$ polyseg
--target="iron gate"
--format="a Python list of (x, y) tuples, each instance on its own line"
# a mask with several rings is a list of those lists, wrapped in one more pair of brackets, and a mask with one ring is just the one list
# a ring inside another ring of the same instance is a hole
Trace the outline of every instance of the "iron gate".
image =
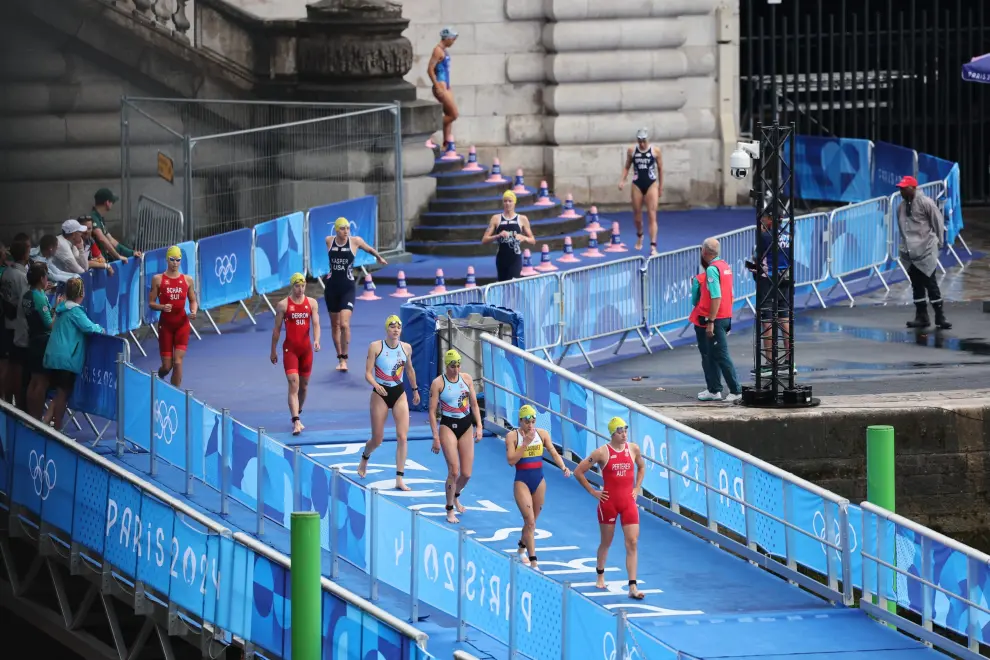
[[(741, 120), (743, 133), (752, 136), (758, 122), (772, 121), (775, 103), (782, 123), (795, 122), (798, 134), (866, 139), (893, 143), (960, 163), (963, 202), (969, 203), (990, 202), (990, 142), (989, 86), (962, 81), (961, 66), (973, 57), (990, 51), (990, 11), (986, 3), (967, 0), (787, 0), (772, 6), (765, 0), (740, 0), (741, 50), (740, 54)], [(772, 98), (772, 74), (777, 76), (777, 99)]]

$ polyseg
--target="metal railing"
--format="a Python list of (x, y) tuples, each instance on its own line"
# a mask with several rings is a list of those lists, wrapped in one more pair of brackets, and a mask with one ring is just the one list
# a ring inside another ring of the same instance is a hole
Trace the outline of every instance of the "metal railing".
[(138, 201), (135, 232), (131, 244), (134, 250), (145, 252), (160, 248), (174, 245), (183, 241), (185, 236), (184, 217), (180, 210), (150, 197), (141, 194)]

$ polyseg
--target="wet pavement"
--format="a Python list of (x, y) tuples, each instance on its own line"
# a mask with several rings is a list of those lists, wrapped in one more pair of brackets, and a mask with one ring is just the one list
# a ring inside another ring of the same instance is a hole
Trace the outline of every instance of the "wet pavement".
[[(919, 332), (905, 328), (914, 313), (910, 286), (906, 281), (892, 285), (889, 294), (881, 290), (858, 298), (852, 309), (846, 304), (801, 312), (795, 323), (797, 383), (812, 385), (816, 397), (978, 389), (990, 387), (990, 314), (983, 312), (983, 300), (990, 300), (990, 257), (970, 261), (965, 269), (953, 268), (939, 278), (946, 304), (946, 315), (953, 325), (952, 330)], [(612, 363), (581, 373), (588, 379), (645, 404), (692, 402), (705, 386), (697, 346), (692, 344)], [(742, 384), (753, 384), (754, 336), (752, 323), (747, 323), (730, 334), (730, 351)], [(965, 234), (972, 250), (986, 253), (990, 247), (990, 234), (971, 230)]]

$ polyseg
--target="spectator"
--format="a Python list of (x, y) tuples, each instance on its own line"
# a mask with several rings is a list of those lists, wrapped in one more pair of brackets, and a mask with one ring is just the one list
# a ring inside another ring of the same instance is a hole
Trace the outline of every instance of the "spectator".
[(51, 332), (54, 318), (52, 307), (46, 294), (48, 283), (48, 272), (44, 264), (34, 263), (28, 270), (27, 279), (30, 290), (24, 294), (22, 301), (23, 311), (28, 324), (29, 342), (27, 361), (25, 368), (29, 375), (29, 383), (27, 393), (27, 411), (31, 416), (41, 419), (44, 414), (44, 407), (49, 386), (49, 374), (43, 367), (45, 351)]
[(51, 235), (43, 235), (37, 247), (30, 250), (30, 261), (33, 263), (42, 263), (46, 265), (48, 269), (48, 278), (53, 288), (55, 284), (63, 284), (74, 276), (72, 274), (64, 271), (53, 263), (52, 259), (57, 251), (58, 243), (58, 237)]
[(728, 348), (727, 334), (731, 326), (733, 303), (733, 275), (730, 265), (720, 258), (720, 244), (716, 238), (707, 238), (701, 247), (701, 264), (704, 271), (692, 280), (692, 300), (695, 306), (689, 318), (694, 325), (707, 388), (698, 394), (699, 401), (721, 401), (722, 377), (724, 377), (730, 393), (723, 400), (730, 402), (741, 398), (741, 388)]
[(924, 195), (917, 195), (918, 181), (912, 176), (906, 176), (897, 184), (903, 200), (898, 210), (896, 219), (900, 230), (899, 253), (901, 259), (908, 262), (907, 272), (911, 283), (916, 313), (915, 318), (907, 323), (907, 328), (928, 329), (930, 322), (927, 306), (930, 301), (935, 315), (935, 324), (938, 329), (948, 330), (953, 327), (945, 318), (941, 293), (936, 279), (940, 247), (943, 243), (945, 230), (943, 216), (934, 200)]
[(61, 429), (68, 400), (73, 390), (77, 376), (82, 372), (85, 363), (87, 334), (103, 333), (103, 329), (89, 319), (81, 303), (84, 297), (84, 285), (81, 279), (73, 278), (66, 285), (65, 300), (57, 306), (55, 323), (44, 354), (43, 367), (49, 371), (50, 384), (57, 389), (52, 402), (51, 422), (55, 428)]
[(88, 260), (84, 252), (85, 248), (83, 236), (86, 231), (85, 227), (75, 219), (69, 219), (62, 223), (62, 233), (57, 239), (57, 246), (54, 254), (48, 262), (64, 272), (80, 275), (88, 270)]
[(104, 269), (108, 271), (108, 275), (114, 275), (113, 267), (107, 262), (99, 248), (93, 237), (93, 219), (89, 216), (80, 216), (77, 221), (84, 226), (85, 231), (83, 235), (84, 247), (84, 251), (90, 269)]
[(11, 260), (0, 279), (0, 304), (3, 310), (3, 317), (9, 340), (6, 380), (5, 399), (8, 403), (14, 402), (18, 407), (27, 412), (26, 394), (26, 381), (23, 368), (26, 362), (28, 345), (28, 330), (21, 303), (23, 296), (29, 289), (27, 278), (27, 270), (30, 254), (29, 242), (17, 241), (11, 246), (10, 253)]
[(18, 242), (23, 242), (27, 243), (30, 251), (32, 242), (30, 237), (27, 233), (21, 232), (14, 236), (12, 240), (12, 244)]
[(119, 260), (126, 263), (130, 257), (141, 258), (142, 253), (134, 250), (121, 243), (110, 234), (106, 227), (105, 217), (118, 199), (108, 188), (102, 188), (95, 193), (94, 200), (94, 206), (91, 213), (93, 224), (93, 236), (99, 246), (100, 250), (108, 261)]

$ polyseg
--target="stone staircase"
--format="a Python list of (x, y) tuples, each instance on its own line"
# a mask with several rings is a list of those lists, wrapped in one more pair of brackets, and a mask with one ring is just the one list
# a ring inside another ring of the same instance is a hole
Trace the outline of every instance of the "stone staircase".
[[(496, 247), (480, 243), (492, 215), (502, 211), (501, 197), (504, 191), (513, 187), (511, 175), (503, 171), (504, 182), (487, 183), (491, 170), (485, 166), (478, 170), (466, 170), (463, 155), (455, 160), (444, 160), (436, 157), (431, 175), (437, 181), (436, 194), (429, 203), (428, 210), (420, 214), (418, 223), (406, 244), (407, 251), (416, 254), (452, 257), (494, 255)], [(560, 217), (564, 209), (562, 201), (551, 196), (552, 205), (535, 206), (539, 189), (527, 186), (525, 193), (517, 193), (517, 212), (528, 217), (537, 243), (532, 253), (537, 260), (543, 244), (547, 244), (551, 251), (562, 251), (566, 237), (570, 235), (574, 247), (585, 247), (589, 236), (583, 229), (586, 220), (579, 209), (577, 218)]]

